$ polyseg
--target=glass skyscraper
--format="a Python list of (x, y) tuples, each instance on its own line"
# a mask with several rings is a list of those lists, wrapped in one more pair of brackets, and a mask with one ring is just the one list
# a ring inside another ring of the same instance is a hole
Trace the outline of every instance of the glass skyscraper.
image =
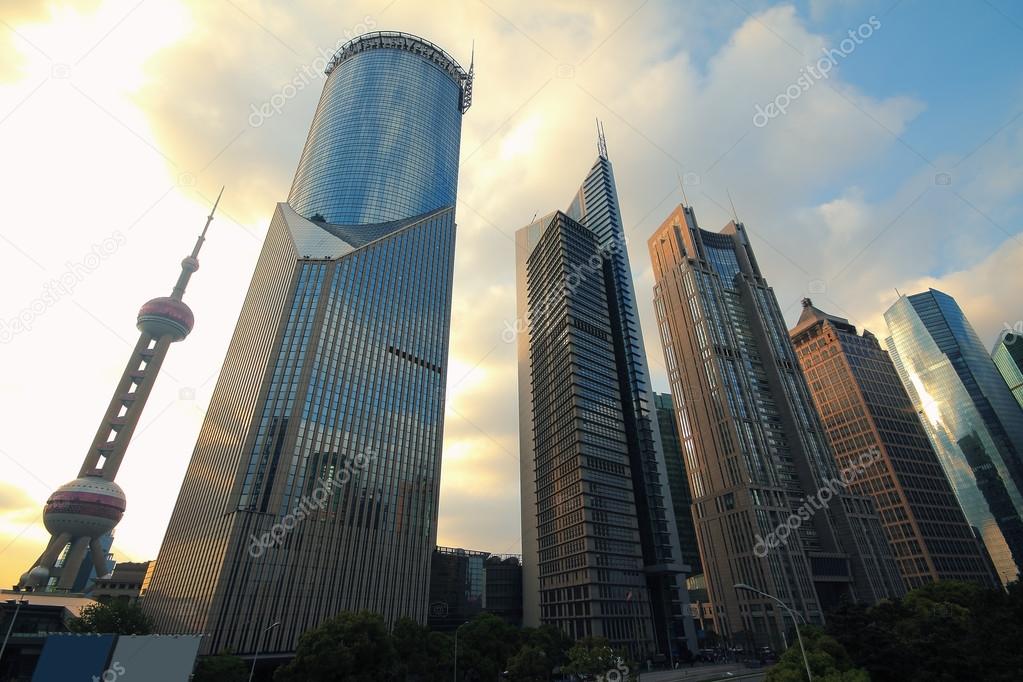
[(702, 566), (719, 634), (737, 644), (782, 647), (791, 621), (772, 601), (740, 586), (744, 584), (779, 598), (811, 622), (822, 623), (826, 609), (846, 599), (869, 603), (904, 593), (902, 582), (871, 500), (851, 493), (843, 484), (848, 477), (836, 464), (788, 336), (774, 292), (762, 276), (743, 224), (730, 223), (719, 233), (699, 229), (692, 207), (678, 206), (648, 240), (655, 278), (654, 301), (691, 494)]
[(572, 637), (602, 636), (638, 657), (680, 652), (682, 644), (695, 648), (695, 632), (683, 606), (688, 604), (670, 494), (648, 375), (612, 168), (602, 143), (599, 155), (566, 212), (551, 213), (516, 232), (518, 311), (526, 330), (518, 336), (524, 625), (556, 624)]
[(364, 33), (335, 54), (287, 202), (277, 204), (233, 337), (172, 516), (143, 605), (161, 632), (202, 632), (204, 653), (229, 649), (239, 654), (288, 655), (302, 632), (343, 610), (371, 609), (392, 622), (402, 615), (426, 622), (431, 554), (435, 546), (455, 236), (454, 218), (461, 120), (471, 101), (472, 77), (438, 46), (406, 33)]
[(877, 465), (849, 486), (858, 494), (872, 497), (897, 560), (905, 585), (910, 589), (939, 580), (968, 580), (992, 587), (997, 584), (980, 542), (969, 525), (890, 358), (870, 331), (860, 334), (848, 320), (821, 311), (805, 298), (802, 313), (790, 336), (840, 468), (866, 454), (877, 453)]
[(890, 335), (887, 340), (888, 350), (970, 523), (979, 530), (1003, 584), (1015, 580), (1023, 563), (1023, 412), (969, 322), (953, 298), (935, 289), (901, 298), (884, 314)]
[(1016, 400), (1023, 408), (1023, 335), (1010, 331), (1005, 331), (1000, 336), (992, 352), (992, 359)]
[(690, 576), (702, 573), (694, 523), (692, 512), (692, 496), (689, 490), (682, 445), (679, 435), (673, 400), (670, 394), (655, 393), (654, 397), (661, 442), (665, 458), (667, 477), (671, 493), (682, 561), (689, 567)]

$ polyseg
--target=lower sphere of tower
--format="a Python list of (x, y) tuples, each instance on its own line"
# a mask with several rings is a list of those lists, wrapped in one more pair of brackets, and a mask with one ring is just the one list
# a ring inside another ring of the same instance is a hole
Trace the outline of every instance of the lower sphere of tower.
[(168, 297), (160, 297), (151, 300), (144, 304), (139, 311), (137, 325), (138, 329), (156, 338), (170, 336), (173, 341), (179, 341), (185, 338), (193, 328), (194, 322), (194, 315), (190, 308), (182, 301)]
[(61, 486), (50, 496), (44, 508), (43, 518), (46, 529), (53, 535), (68, 533), (76, 537), (98, 537), (112, 530), (122, 518), (126, 507), (125, 495), (117, 484), (99, 477), (86, 476), (74, 480)]
[(47, 584), (50, 573), (49, 568), (41, 565), (37, 565), (25, 573), (20, 576), (19, 584), (28, 587), (39, 587)]

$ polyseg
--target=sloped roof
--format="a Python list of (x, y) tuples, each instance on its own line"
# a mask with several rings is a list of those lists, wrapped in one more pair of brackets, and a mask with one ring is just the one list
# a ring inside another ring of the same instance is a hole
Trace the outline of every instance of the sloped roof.
[(417, 216), (383, 223), (360, 225), (344, 225), (310, 220), (297, 213), (287, 202), (280, 202), (278, 208), (287, 225), (299, 256), (315, 258), (339, 258), (378, 240), (386, 237), (452, 208), (448, 206)]
[(855, 328), (847, 319), (832, 315), (821, 310), (813, 305), (812, 300), (808, 298), (802, 300), (803, 306), (803, 310), (796, 324), (790, 331), (790, 336), (794, 336), (810, 328), (820, 322), (829, 321), (840, 327), (855, 333)]

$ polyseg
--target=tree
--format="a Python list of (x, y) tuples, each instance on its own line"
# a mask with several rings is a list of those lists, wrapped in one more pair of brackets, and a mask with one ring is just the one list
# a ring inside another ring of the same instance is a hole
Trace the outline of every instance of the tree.
[[(815, 626), (801, 626), (800, 630), (814, 682), (870, 682), (871, 678), (865, 670), (855, 667), (848, 653), (835, 639), (825, 634), (823, 630)], [(766, 682), (805, 682), (807, 678), (801, 649), (797, 643), (788, 648), (777, 664), (768, 671)]]
[(129, 602), (125, 600), (112, 600), (112, 601), (89, 604), (83, 607), (78, 616), (69, 620), (68, 625), (69, 631), (79, 633), (89, 633), (131, 635), (145, 635), (150, 633), (152, 628), (151, 623), (137, 602)]
[(373, 682), (389, 679), (394, 671), (395, 663), (395, 650), (383, 619), (380, 615), (365, 611), (357, 613), (345, 612), (302, 634), (300, 638), (294, 659), (287, 665), (277, 670), (274, 676), (275, 682), (339, 682), (346, 680)]
[(551, 669), (561, 667), (568, 662), (567, 653), (573, 644), (573, 640), (559, 627), (547, 624), (537, 628), (525, 628), (522, 632), (525, 643), (543, 651), (549, 663)]
[(612, 649), (607, 639), (603, 637), (586, 637), (576, 641), (568, 652), (568, 662), (563, 668), (563, 672), (582, 676), (593, 675), (604, 675), (612, 671), (622, 671), (626, 669), (636, 670), (635, 664), (629, 665), (623, 653)]
[(1016, 680), (1023, 665), (1023, 649), (1017, 644), (1023, 636), (1023, 591), (1018, 583), (1011, 584), (1005, 592), (966, 582), (942, 581), (914, 589), (903, 598), (884, 602), (869, 608), (848, 606), (828, 615), (827, 632), (843, 645), (857, 665), (865, 669), (876, 682), (941, 682), (967, 679)]
[(391, 635), (397, 661), (396, 673), (399, 680), (426, 682), (446, 682), (451, 677), (453, 648), (451, 638), (443, 633), (433, 632), (409, 618), (401, 618), (396, 622)]
[(223, 652), (219, 654), (200, 658), (192, 679), (193, 682), (247, 682), (250, 670), (249, 666), (242, 659), (227, 652)]
[(517, 682), (548, 682), (551, 677), (551, 663), (546, 653), (542, 648), (529, 644), (524, 644), (518, 652), (508, 660), (508, 679)]
[(508, 660), (518, 652), (524, 634), (521, 630), (510, 625), (502, 619), (491, 614), (483, 613), (460, 628), (458, 634), (458, 667), (460, 679), (494, 681), (507, 667)]

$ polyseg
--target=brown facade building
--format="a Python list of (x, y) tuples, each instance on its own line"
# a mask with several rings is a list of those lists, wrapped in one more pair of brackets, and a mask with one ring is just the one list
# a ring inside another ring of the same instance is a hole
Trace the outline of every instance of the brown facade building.
[(655, 306), (689, 481), (702, 566), (720, 634), (735, 643), (782, 646), (791, 618), (768, 594), (776, 598), (811, 622), (822, 623), (826, 610), (846, 600), (868, 603), (903, 594), (904, 587), (871, 500), (846, 490), (849, 472), (839, 471), (792, 348), (776, 297), (761, 273), (743, 225), (730, 222), (719, 234), (700, 229), (691, 207), (678, 206), (648, 241), (655, 278)]
[(879, 452), (878, 464), (849, 486), (856, 494), (872, 496), (907, 589), (942, 579), (965, 580), (991, 584), (994, 579), (982, 548), (967, 521), (888, 354), (869, 330), (857, 335), (857, 329), (845, 319), (824, 313), (804, 298), (803, 311), (790, 335), (840, 468), (866, 453)]

